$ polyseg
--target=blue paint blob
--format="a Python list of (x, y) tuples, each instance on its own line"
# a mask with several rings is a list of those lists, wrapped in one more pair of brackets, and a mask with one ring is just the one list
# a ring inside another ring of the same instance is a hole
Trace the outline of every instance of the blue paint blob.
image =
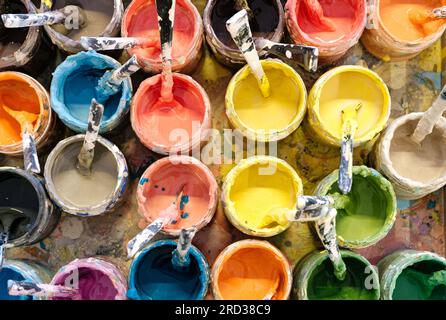
[(97, 91), (98, 82), (104, 75), (107, 71), (115, 69), (121, 65), (113, 58), (91, 51), (79, 53), (69, 57), (61, 64), (57, 68), (54, 73), (51, 85), (51, 103), (52, 107), (64, 124), (74, 131), (81, 133), (86, 132), (88, 125), (88, 115), (92, 98), (95, 98), (104, 105), (104, 114), (100, 129), (100, 133), (104, 133), (116, 128), (129, 110), (130, 101), (132, 94), (132, 87), (130, 79), (125, 80), (121, 85), (117, 93), (111, 96), (105, 101), (100, 101), (101, 95)]
[(3, 267), (3, 268), (0, 272), (0, 300), (32, 300), (32, 296), (10, 296), (8, 293), (8, 288), (7, 284), (8, 280), (23, 281), (26, 279), (18, 272), (11, 268), (7, 267)]
[(145, 183), (149, 181), (149, 179), (147, 178), (141, 178), (140, 183), (140, 185), (144, 185)]
[(190, 215), (186, 212), (185, 212), (181, 214), (181, 218), (184, 219), (188, 218), (189, 216)]
[(180, 204), (179, 208), (180, 206), (180, 210), (184, 210), (185, 205), (189, 202), (189, 196), (187, 195), (183, 195), (181, 198)]
[(128, 298), (138, 300), (200, 300), (204, 298), (206, 294), (209, 281), (209, 268), (205, 258), (199, 250), (192, 245), (189, 256), (191, 260), (190, 266), (184, 270), (176, 270), (172, 263), (172, 259), (173, 253), (177, 245), (176, 241), (168, 240), (160, 240), (152, 244), (139, 254), (133, 262), (130, 269)]

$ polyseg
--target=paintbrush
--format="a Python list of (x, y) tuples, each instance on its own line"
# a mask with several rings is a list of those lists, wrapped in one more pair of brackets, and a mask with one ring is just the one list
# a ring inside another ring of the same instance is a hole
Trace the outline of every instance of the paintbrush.
[(141, 232), (128, 242), (127, 249), (128, 257), (129, 259), (135, 256), (137, 252), (138, 252), (151, 241), (156, 234), (157, 234), (166, 226), (179, 218), (182, 212), (182, 205), (183, 193), (184, 185), (177, 196), (175, 201), (168, 207), (161, 212), (158, 218), (149, 225)]
[(342, 132), (341, 151), (341, 155), (339, 171), (339, 177), (338, 182), (339, 188), (343, 194), (347, 194), (351, 189), (352, 185), (353, 173), (353, 147), (354, 143), (353, 139), (356, 132), (358, 128), (357, 117), (357, 113), (362, 106), (362, 103), (352, 105), (348, 106), (342, 110)]
[(133, 55), (128, 61), (118, 68), (114, 70), (108, 71), (98, 80), (98, 84), (96, 88), (96, 97), (99, 103), (104, 103), (112, 96), (119, 92), (122, 82), (128, 78), (134, 73), (138, 71), (141, 68), (135, 55)]
[(103, 51), (112, 50), (119, 50), (132, 48), (137, 47), (147, 48), (150, 47), (155, 47), (159, 46), (159, 42), (153, 39), (149, 39), (137, 37), (81, 37), (80, 42), (83, 47), (87, 50)]
[(197, 232), (197, 228), (193, 227), (187, 229), (182, 229), (179, 237), (177, 246), (173, 253), (172, 258), (172, 262), (174, 269), (181, 271), (187, 270), (189, 266), (191, 261), (189, 255), (190, 250), (192, 243), (193, 238)]
[(43, 284), (26, 281), (20, 281), (8, 280), (8, 291), (9, 295), (14, 296), (29, 296), (49, 298), (55, 297), (62, 298), (72, 298), (79, 295), (79, 290), (74, 288), (65, 286), (57, 285)]
[(32, 135), (33, 129), (33, 123), (38, 120), (38, 115), (24, 111), (18, 111), (11, 109), (7, 106), (3, 106), (3, 109), (12, 117), (18, 122), (21, 128), (23, 149), (24, 157), (24, 167), (26, 171), (32, 172), (38, 174), (40, 173), (40, 164), (38, 158), (36, 145), (34, 139)]
[(318, 67), (318, 57), (319, 55), (318, 48), (310, 46), (301, 45), (293, 44), (289, 44), (279, 43), (273, 42), (264, 38), (255, 38), (254, 40), (257, 50), (261, 51), (265, 51), (269, 54), (274, 55), (284, 60), (288, 60), (296, 63), (306, 69), (307, 71), (316, 72)]
[(272, 300), (272, 299), (276, 293), (278, 288), (279, 288), (280, 282), (280, 277), (276, 277), (276, 279), (273, 285), (270, 289), (269, 291), (262, 300)]
[(313, 21), (314, 25), (318, 26), (322, 31), (327, 31), (332, 32), (336, 30), (336, 26), (329, 20), (325, 17), (322, 6), (318, 0), (305, 0), (301, 2), (303, 2), (307, 11), (308, 20)]
[(27, 216), (22, 212), (14, 208), (0, 208), (0, 221), (2, 226), (2, 230), (0, 233), (0, 271), (2, 270), (3, 264), (5, 260), (5, 252), (6, 246), (9, 240), (9, 236), (10, 232), (12, 226), (19, 221), (27, 218)]
[(91, 175), (91, 170), (92, 164), (94, 157), (94, 151), (104, 110), (104, 106), (100, 104), (94, 99), (92, 99), (89, 114), (87, 131), (84, 138), (83, 145), (78, 156), (78, 160), (76, 166), (79, 171), (82, 175), (87, 176)]
[(87, 18), (84, 12), (80, 7), (73, 5), (69, 5), (61, 9), (42, 13), (24, 14), (2, 14), (1, 17), (5, 27), (8, 28), (20, 28), (38, 26), (59, 24), (61, 27), (61, 33), (67, 33), (71, 29), (82, 29), (87, 23)]
[(412, 9), (408, 11), (409, 18), (412, 23), (420, 25), (424, 24), (435, 19), (442, 19), (446, 18), (446, 6), (436, 8), (431, 11), (429, 10), (422, 10)]
[(264, 97), (269, 97), (271, 88), (268, 79), (264, 71), (257, 51), (254, 44), (248, 18), (247, 10), (241, 10), (229, 19), (226, 23), (226, 27), (231, 36), (238, 47), (243, 54), (246, 60), (258, 82), (261, 92)]
[(427, 135), (431, 134), (435, 126), (440, 123), (443, 114), (446, 110), (446, 86), (444, 86), (440, 94), (429, 109), (425, 111), (423, 115), (419, 121), (413, 133), (410, 137), (411, 140), (417, 144), (420, 145)]

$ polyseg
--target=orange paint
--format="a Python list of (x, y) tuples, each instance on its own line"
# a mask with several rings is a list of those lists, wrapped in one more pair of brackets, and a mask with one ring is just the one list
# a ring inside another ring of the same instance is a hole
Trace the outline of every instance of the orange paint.
[(40, 115), (42, 108), (42, 103), (37, 93), (35, 88), (31, 86), (29, 82), (18, 74), (10, 72), (0, 73), (0, 145), (9, 145), (18, 143), (22, 140), (21, 135), (22, 129), (20, 124), (21, 122), (30, 124), (34, 130)]
[(446, 1), (442, 0), (381, 0), (380, 5), (380, 15), (382, 23), (393, 36), (404, 41), (415, 41), (420, 40), (438, 31), (445, 23), (445, 19), (436, 19), (429, 16), (433, 9), (446, 5)]
[(244, 240), (233, 244), (224, 250), (217, 259), (214, 265), (213, 274), (214, 281), (213, 286), (214, 294), (217, 298), (227, 300), (261, 300), (267, 298), (275, 300), (287, 299), (289, 293), (291, 280), (288, 262), (278, 249), (267, 242), (255, 240)]

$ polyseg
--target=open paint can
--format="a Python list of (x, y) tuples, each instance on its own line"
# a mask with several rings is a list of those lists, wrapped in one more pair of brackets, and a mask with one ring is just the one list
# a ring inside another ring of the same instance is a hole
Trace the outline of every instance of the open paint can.
[(212, 268), (211, 279), (213, 295), (215, 299), (220, 300), (287, 300), (291, 291), (292, 281), (291, 270), (287, 259), (278, 249), (266, 241), (254, 240), (244, 240), (233, 243), (222, 251), (217, 258)]
[[(241, 9), (237, 7), (236, 1), (230, 0), (208, 0), (203, 15), (203, 21), (205, 30), (206, 40), (218, 61), (230, 67), (239, 67), (246, 64), (246, 61), (239, 49), (236, 45), (226, 28), (226, 22)], [(284, 11), (280, 0), (248, 0), (247, 3), (252, 11), (252, 16), (250, 16), (250, 25), (252, 33), (254, 37), (260, 37), (275, 42), (280, 42), (282, 38), (284, 29)], [(262, 51), (258, 53), (262, 59), (266, 57), (266, 52)]]
[(150, 244), (136, 256), (131, 265), (130, 269), (128, 298), (135, 300), (203, 300), (207, 294), (209, 282), (209, 267), (205, 257), (196, 247), (192, 245), (189, 251), (190, 265), (184, 270), (175, 269), (172, 263), (172, 256), (177, 246), (177, 242), (172, 240), (160, 240)]
[(322, 180), (318, 185), (315, 191), (315, 195), (322, 196), (330, 196), (334, 197), (337, 211), (336, 222), (336, 231), (338, 238), (339, 246), (356, 249), (368, 247), (375, 244), (386, 236), (393, 226), (396, 218), (397, 210), (397, 203), (395, 194), (391, 183), (387, 180), (376, 170), (363, 166), (353, 166), (353, 178), (352, 189), (348, 194), (342, 195), (338, 185), (339, 173), (337, 169)]
[(446, 300), (446, 259), (434, 253), (424, 251), (406, 250), (401, 250), (393, 253), (382, 259), (378, 264), (381, 287), (381, 299), (386, 300)]
[[(65, 125), (75, 132), (82, 133), (86, 132), (88, 127), (88, 117), (92, 99), (97, 97), (98, 82), (104, 75), (108, 71), (116, 69), (122, 65), (119, 62), (108, 56), (97, 53), (93, 51), (81, 52), (68, 58), (58, 66), (53, 75), (51, 86), (51, 104), (53, 109)], [(131, 79), (127, 78), (122, 83), (117, 93), (111, 96), (105, 101), (100, 101), (104, 106), (104, 112), (99, 133), (103, 134), (110, 131), (117, 127), (123, 120), (129, 111), (132, 92), (132, 86)]]
[(117, 205), (123, 201), (126, 188), (128, 184), (128, 169), (125, 158), (117, 146), (100, 136), (97, 139), (95, 149), (94, 159), (92, 165), (92, 173), (88, 176), (82, 175), (77, 168), (78, 155), (82, 147), (85, 135), (79, 135), (73, 136), (59, 142), (49, 155), (46, 162), (44, 172), (46, 187), (51, 198), (57, 206), (67, 213), (79, 216), (94, 216), (105, 213), (111, 212)]
[(85, 50), (80, 42), (81, 36), (96, 37), (110, 37), (119, 35), (121, 21), (123, 16), (124, 8), (122, 0), (46, 0), (41, 2), (41, 11), (43, 12), (62, 9), (70, 5), (76, 6), (80, 8), (86, 22), (85, 25), (75, 26), (66, 29), (65, 24), (45, 25), (44, 27), (52, 41), (55, 44), (62, 50), (70, 54), (76, 53)]
[(439, 40), (446, 29), (446, 24), (444, 19), (436, 19), (428, 16), (427, 12), (431, 12), (436, 8), (441, 7), (444, 2), (439, 0), (428, 1), (424, 0), (373, 0), (369, 6), (368, 28), (364, 33), (361, 41), (368, 51), (377, 57), (385, 61), (391, 60), (396, 61), (406, 60), (412, 58)]
[(315, 1), (293, 0), (288, 0), (285, 7), (285, 18), (289, 33), (293, 41), (297, 44), (302, 44), (317, 47), (319, 50), (319, 58), (322, 63), (327, 63), (332, 62), (340, 58), (351, 48), (358, 42), (366, 25), (367, 5), (367, 0), (340, 0), (336, 1), (324, 0), (318, 1), (323, 12), (313, 13), (317, 9), (313, 8)]
[(327, 144), (339, 147), (342, 141), (342, 130), (343, 122), (342, 118), (343, 110), (350, 105), (360, 103), (361, 107), (357, 112), (356, 122), (358, 126), (353, 139), (355, 147), (363, 144), (373, 139), (385, 128), (390, 115), (391, 107), (391, 99), (388, 88), (382, 79), (374, 72), (366, 68), (358, 66), (349, 65), (334, 68), (320, 77), (314, 85), (310, 92), (308, 102), (308, 120), (312, 130), (317, 138)]
[(225, 98), (226, 109), (226, 113), (233, 127), (240, 130), (248, 139), (267, 142), (280, 140), (286, 137), (296, 130), (302, 121), (306, 111), (307, 94), (304, 82), (298, 73), (292, 68), (279, 60), (268, 59), (260, 61), (270, 83), (271, 91), (269, 97), (264, 97), (259, 87), (258, 82), (248, 65), (239, 70), (233, 77), (228, 85)]
[(193, 157), (185, 156), (169, 156), (161, 159), (152, 164), (144, 173), (139, 182), (137, 190), (137, 201), (139, 213), (144, 216), (150, 224), (159, 217), (160, 213), (174, 202), (180, 193), (183, 192), (182, 201), (184, 204), (184, 208), (179, 220), (174, 221), (163, 228), (162, 231), (167, 234), (173, 236), (179, 236), (181, 229), (196, 228), (200, 230), (210, 222), (215, 212), (218, 198), (218, 186), (214, 176), (210, 170), (201, 162)]
[(376, 168), (386, 176), (392, 183), (399, 198), (412, 200), (421, 198), (443, 187), (446, 183), (446, 137), (445, 133), (446, 123), (446, 118), (441, 118), (439, 123), (435, 125), (432, 133), (428, 135), (419, 145), (411, 141), (410, 137), (424, 113), (410, 113), (394, 120), (384, 132), (378, 144), (375, 149), (374, 158)]
[(297, 204), (298, 196), (303, 193), (303, 187), (301, 179), (292, 167), (284, 161), (275, 157), (267, 156), (256, 156), (243, 160), (233, 168), (225, 178), (222, 191), (222, 202), (225, 214), (229, 221), (238, 229), (242, 232), (249, 235), (263, 237), (270, 237), (278, 234), (284, 231), (291, 225), (291, 221), (272, 221), (264, 223), (265, 219), (276, 211), (287, 210), (295, 210)]
[(51, 282), (52, 285), (58, 285), (77, 288), (79, 292), (74, 298), (66, 298), (54, 297), (50, 300), (127, 300), (127, 284), (125, 276), (121, 270), (115, 265), (107, 261), (93, 257), (84, 259), (77, 259), (62, 267), (57, 272)]
[[(161, 51), (158, 18), (155, 0), (133, 0), (127, 8), (122, 21), (121, 33), (123, 37), (134, 37), (147, 39), (148, 42), (142, 46), (132, 48), (127, 50), (130, 55), (136, 55), (140, 64), (147, 72), (155, 74), (162, 71)], [(195, 70), (200, 60), (202, 54), (203, 34), (203, 26), (201, 17), (197, 9), (190, 0), (177, 0), (175, 6), (175, 12), (172, 45), (172, 68), (173, 72), (191, 73)]]
[(293, 298), (299, 300), (378, 300), (380, 296), (380, 290), (378, 273), (375, 267), (371, 265), (369, 261), (359, 254), (346, 250), (339, 251), (346, 266), (346, 275), (344, 280), (340, 280), (335, 276), (333, 264), (328, 255), (327, 251), (320, 252), (316, 251), (311, 253), (298, 262), (294, 270)]
[(55, 119), (50, 106), (50, 99), (48, 94), (44, 87), (34, 79), (27, 75), (22, 73), (8, 71), (6, 72), (0, 72), (0, 141), (0, 153), (12, 156), (18, 156), (23, 153), (22, 130), (20, 123), (24, 118), (32, 127), (32, 135), (38, 148), (44, 146), (49, 140), (55, 125)]
[(158, 153), (167, 155), (168, 154), (186, 153), (191, 150), (200, 146), (207, 136), (211, 125), (211, 104), (208, 96), (203, 87), (190, 76), (177, 73), (173, 73), (173, 103), (167, 102), (162, 102), (161, 95), (162, 75), (160, 74), (147, 79), (141, 83), (133, 99), (131, 107), (131, 121), (132, 127), (141, 142), (148, 148)]
[(4, 264), (0, 272), (0, 300), (43, 300), (45, 298), (28, 296), (12, 296), (8, 294), (8, 280), (32, 282), (33, 283), (42, 284), (46, 284), (51, 281), (52, 273), (45, 267), (33, 261), (25, 260), (5, 260)]
[[(37, 74), (46, 64), (52, 53), (52, 47), (50, 43), (44, 36), (43, 30), (39, 27), (21, 28), (5, 28), (0, 21), (0, 71), (7, 70), (18, 70), (32, 74)], [(0, 14), (22, 14), (37, 13), (37, 9), (31, 0), (4, 0), (0, 5)]]
[(45, 190), (42, 179), (38, 176), (18, 168), (8, 167), (0, 167), (0, 209), (4, 209), (0, 216), (0, 223), (2, 220), (1, 215), (7, 214), (10, 210), (18, 212), (22, 217), (15, 220), (10, 227), (7, 247), (13, 247), (34, 244), (48, 237), (55, 228), (60, 218), (60, 214), (49, 199)]

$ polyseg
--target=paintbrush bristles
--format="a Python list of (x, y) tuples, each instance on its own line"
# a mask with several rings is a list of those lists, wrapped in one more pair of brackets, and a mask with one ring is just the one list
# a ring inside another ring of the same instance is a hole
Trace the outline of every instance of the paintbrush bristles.
[(187, 268), (190, 264), (189, 252), (192, 244), (192, 241), (197, 231), (198, 230), (194, 227), (187, 229), (182, 229), (180, 233), (180, 237), (179, 237), (177, 246), (174, 252), (173, 251), (172, 262), (174, 268), (178, 269), (182, 269)]
[(240, 49), (258, 82), (260, 91), (264, 97), (269, 97), (271, 88), (267, 77), (264, 71), (258, 54), (253, 41), (252, 34), (249, 24), (248, 15), (246, 10), (241, 10), (229, 19), (226, 23), (226, 27), (237, 46)]
[(91, 174), (91, 168), (94, 156), (94, 150), (99, 131), (104, 110), (104, 106), (100, 104), (94, 99), (92, 99), (89, 115), (88, 123), (88, 127), (81, 150), (78, 156), (78, 160), (77, 167), (81, 174), (87, 176)]

